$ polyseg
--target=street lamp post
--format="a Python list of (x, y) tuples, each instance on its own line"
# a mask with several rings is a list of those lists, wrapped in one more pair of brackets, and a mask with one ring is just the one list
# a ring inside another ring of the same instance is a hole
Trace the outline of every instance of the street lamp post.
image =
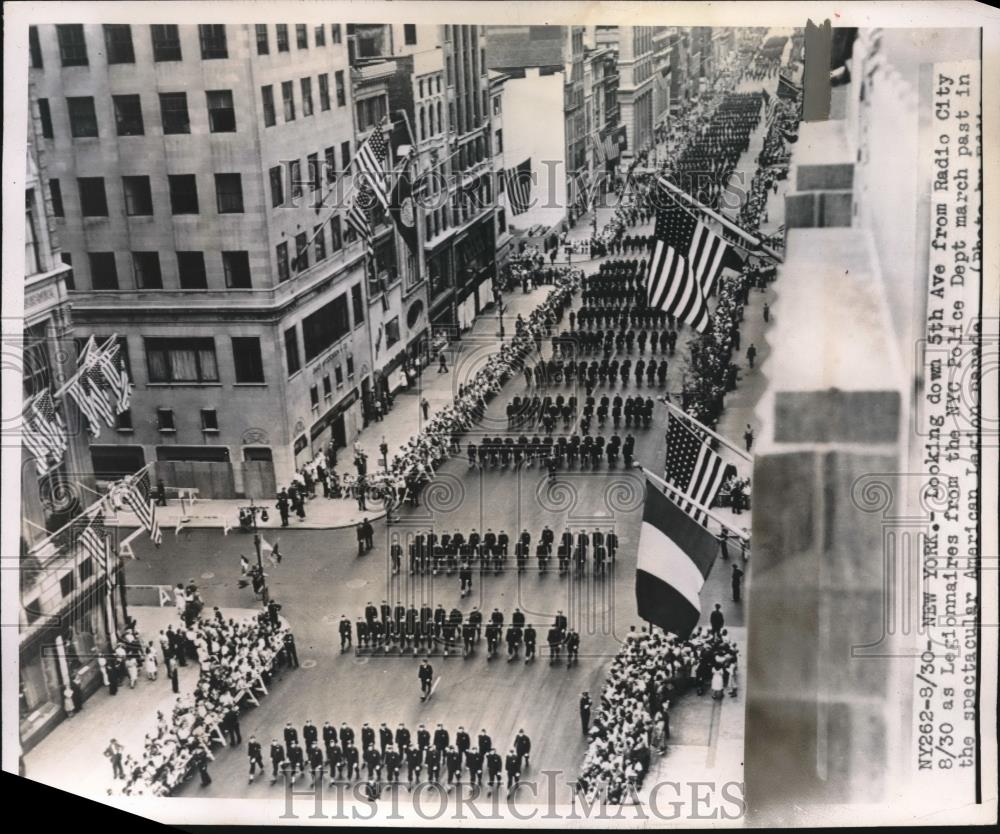
[(249, 506), (240, 507), (240, 512), (249, 514), (252, 520), (254, 535), (254, 543), (258, 570), (260, 578), (262, 590), (261, 591), (263, 604), (266, 606), (269, 602), (267, 585), (262, 560), (262, 539), (258, 528), (257, 519), (258, 512), (260, 513), (263, 521), (267, 521), (267, 511), (265, 507), (255, 505), (252, 497), (251, 497)]

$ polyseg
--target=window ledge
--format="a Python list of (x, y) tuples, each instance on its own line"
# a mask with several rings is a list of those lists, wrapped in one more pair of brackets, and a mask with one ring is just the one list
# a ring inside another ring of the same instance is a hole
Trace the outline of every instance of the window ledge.
[(233, 387), (264, 388), (268, 387), (268, 384), (265, 380), (260, 382), (235, 382)]
[(203, 434), (218, 435), (221, 431), (217, 428), (204, 428), (203, 426), (202, 430)]
[(176, 434), (176, 429), (163, 428), (159, 428), (158, 431), (162, 434)]
[(116, 431), (121, 434), (134, 434), (134, 428), (119, 428), (121, 427), (117, 428), (116, 427)]
[(148, 382), (146, 385), (147, 388), (164, 388), (187, 387), (223, 387), (220, 381), (205, 382), (184, 381), (176, 382)]

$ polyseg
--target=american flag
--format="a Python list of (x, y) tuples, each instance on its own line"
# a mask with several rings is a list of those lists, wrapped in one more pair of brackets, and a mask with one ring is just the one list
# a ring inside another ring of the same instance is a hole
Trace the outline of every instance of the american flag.
[(151, 495), (150, 471), (146, 470), (126, 480), (122, 497), (124, 501), (135, 514), (142, 527), (149, 532), (150, 538), (154, 544), (159, 545), (162, 541), (162, 534), (159, 523), (156, 517), (156, 508)]
[(347, 213), (347, 222), (356, 232), (370, 250), (372, 243), (372, 230), (369, 209), (373, 201), (372, 191), (367, 183), (362, 183), (360, 187), (354, 192), (353, 199)]
[[(674, 415), (668, 415), (668, 426), (665, 480), (693, 502), (707, 508), (711, 507), (726, 477), (727, 469), (720, 456), (709, 447), (706, 437)], [(688, 502), (674, 501), (690, 516), (704, 526), (707, 515)]]
[[(67, 436), (66, 427), (62, 417), (58, 412), (48, 388), (32, 398), (25, 408), (23, 418), (23, 440), (34, 456), (38, 473), (45, 474), (53, 465), (57, 465), (62, 459), (67, 446)], [(53, 460), (49, 461), (50, 454)]]
[(693, 216), (679, 205), (673, 195), (661, 194), (669, 199), (669, 204), (658, 210), (654, 233), (656, 242), (647, 277), (648, 306), (663, 310), (703, 333), (709, 322), (707, 299), (713, 291), (718, 275), (724, 266), (736, 266), (739, 259), (734, 250), (719, 236), (710, 230), (706, 224)]
[[(96, 355), (95, 363), (102, 373), (103, 378), (113, 397), (116, 413), (121, 413), (129, 408), (132, 384), (124, 367), (124, 360), (121, 354), (121, 347), (116, 337), (110, 337)], [(95, 346), (93, 335), (87, 345), (86, 351), (92, 350)]]
[(604, 145), (597, 131), (594, 131), (591, 135), (591, 141), (593, 148), (595, 160), (598, 164), (603, 165), (607, 162), (607, 156)]
[(82, 549), (98, 565), (100, 570), (107, 578), (107, 589), (109, 593), (113, 586), (113, 578), (108, 557), (108, 532), (105, 525), (103, 514), (99, 512), (83, 529), (79, 537), (79, 542)]
[(507, 191), (508, 200), (512, 214), (517, 215), (527, 211), (531, 196), (532, 184), (531, 161), (530, 156), (515, 168), (507, 169), (506, 173)]
[(359, 186), (355, 193), (355, 204), (359, 192), (367, 185), (374, 197), (384, 209), (388, 209), (389, 201), (389, 187), (386, 166), (388, 155), (388, 149), (380, 126), (376, 126), (368, 138), (357, 152), (351, 162), (355, 181)]

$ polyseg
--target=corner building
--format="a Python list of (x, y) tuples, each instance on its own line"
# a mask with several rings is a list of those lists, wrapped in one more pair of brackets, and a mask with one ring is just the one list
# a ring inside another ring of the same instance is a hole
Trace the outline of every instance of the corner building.
[(75, 287), (70, 293), (76, 337), (119, 335), (126, 344), (129, 374), (135, 384), (131, 408), (90, 447), (98, 478), (132, 472), (153, 460), (167, 485), (197, 487), (202, 497), (268, 496), (319, 449), (348, 445), (362, 425), (362, 392), (371, 387), (372, 364), (362, 243), (353, 239), (336, 194), (355, 148), (346, 29), (341, 24), (286, 24), (244, 25), (43, 25), (31, 28), (31, 80), (49, 165), (49, 190), (65, 263), (72, 265)]

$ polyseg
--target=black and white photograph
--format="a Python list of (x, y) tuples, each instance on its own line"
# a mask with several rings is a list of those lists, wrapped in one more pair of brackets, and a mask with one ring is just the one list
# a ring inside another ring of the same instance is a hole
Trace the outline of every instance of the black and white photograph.
[(95, 824), (113, 810), (172, 825), (622, 828), (997, 824), (997, 518), (1000, 249), (997, 238), (1000, 11), (978, 3), (181, 2), (142, 3), (5, 2), (2, 346), (3, 770), (11, 793), (27, 782), (82, 801)]

